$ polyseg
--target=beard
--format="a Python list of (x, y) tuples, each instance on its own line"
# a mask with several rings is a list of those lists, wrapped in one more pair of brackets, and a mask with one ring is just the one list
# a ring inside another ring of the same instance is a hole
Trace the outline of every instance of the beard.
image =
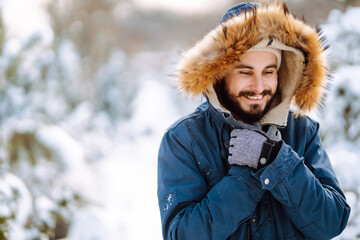
[(260, 104), (253, 104), (249, 106), (251, 108), (248, 110), (244, 110), (240, 103), (237, 99), (243, 96), (255, 96), (257, 93), (249, 91), (244, 91), (240, 92), (236, 95), (230, 94), (226, 87), (225, 80), (226, 79), (222, 79), (222, 80), (218, 82), (214, 85), (214, 89), (221, 104), (222, 105), (231, 112), (234, 117), (238, 120), (242, 120), (243, 122), (253, 124), (251, 123), (257, 122), (269, 111), (273, 97), (273, 95), (271, 91), (267, 89), (261, 93), (265, 98), (266, 94), (271, 96), (271, 100), (268, 101), (263, 110)]

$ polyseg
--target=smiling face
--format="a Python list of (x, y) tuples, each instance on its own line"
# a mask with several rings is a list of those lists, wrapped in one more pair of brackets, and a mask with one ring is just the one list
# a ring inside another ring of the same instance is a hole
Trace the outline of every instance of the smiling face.
[(247, 52), (240, 57), (240, 64), (235, 67), (232, 71), (227, 74), (219, 85), (215, 86), (220, 102), (231, 112), (235, 119), (248, 123), (252, 123), (259, 120), (269, 109), (273, 97), (276, 91), (278, 82), (277, 77), (277, 61), (276, 57), (273, 53), (267, 52), (256, 51), (254, 52)]

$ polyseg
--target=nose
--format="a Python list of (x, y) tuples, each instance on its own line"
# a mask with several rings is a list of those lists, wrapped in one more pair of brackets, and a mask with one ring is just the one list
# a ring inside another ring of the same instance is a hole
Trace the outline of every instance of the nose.
[(250, 85), (251, 90), (257, 93), (261, 93), (265, 90), (264, 87), (264, 82), (262, 76), (261, 76), (254, 74), (254, 76), (252, 80), (251, 87)]

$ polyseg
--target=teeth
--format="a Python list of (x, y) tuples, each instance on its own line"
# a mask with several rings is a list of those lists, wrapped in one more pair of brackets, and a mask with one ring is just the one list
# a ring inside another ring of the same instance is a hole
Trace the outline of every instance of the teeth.
[(261, 96), (247, 96), (247, 98), (254, 100), (258, 100), (262, 99), (263, 95), (259, 95)]

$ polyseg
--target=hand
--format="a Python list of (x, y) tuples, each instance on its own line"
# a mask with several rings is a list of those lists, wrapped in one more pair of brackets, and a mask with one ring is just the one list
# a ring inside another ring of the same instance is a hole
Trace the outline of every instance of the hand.
[(242, 166), (247, 166), (252, 168), (257, 169), (260, 155), (264, 144), (266, 142), (267, 138), (265, 134), (263, 135), (259, 132), (246, 129), (233, 129), (230, 135), (231, 135), (228, 161), (230, 164), (234, 164)]

